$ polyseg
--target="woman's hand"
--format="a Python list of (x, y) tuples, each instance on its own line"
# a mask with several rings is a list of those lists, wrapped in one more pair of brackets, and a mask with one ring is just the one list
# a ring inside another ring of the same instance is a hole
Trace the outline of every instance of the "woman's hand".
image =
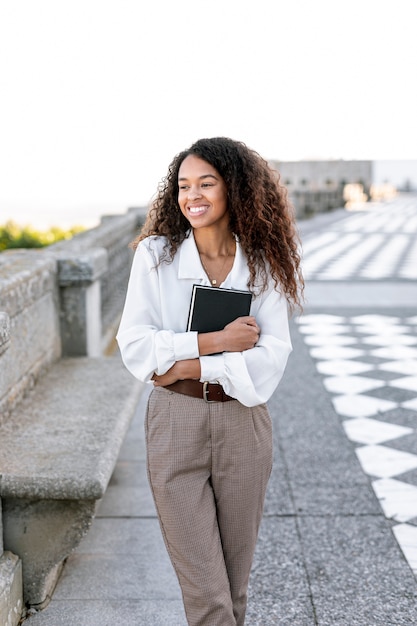
[(222, 335), (222, 340), (225, 346), (223, 351), (234, 352), (239, 352), (253, 348), (259, 339), (260, 333), (260, 329), (253, 316), (246, 316), (244, 317), (240, 317), (230, 323), (221, 331)]
[(201, 356), (227, 352), (241, 352), (255, 347), (260, 335), (260, 329), (253, 316), (246, 316), (238, 318), (227, 325), (224, 329), (220, 331), (198, 334), (198, 341), (199, 353)]
[(201, 375), (201, 371), (199, 359), (187, 359), (189, 360), (178, 361), (163, 375), (153, 374), (152, 379), (154, 382), (154, 386), (167, 386), (174, 383), (179, 380), (188, 379), (199, 379)]

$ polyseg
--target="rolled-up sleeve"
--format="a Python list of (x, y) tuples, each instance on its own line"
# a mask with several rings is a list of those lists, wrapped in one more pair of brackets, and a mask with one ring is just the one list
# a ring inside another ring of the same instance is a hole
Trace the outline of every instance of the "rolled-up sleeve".
[(173, 329), (163, 329), (163, 324), (160, 297), (160, 291), (161, 287), (155, 260), (147, 247), (141, 245), (136, 251), (133, 262), (121, 321), (116, 339), (118, 343), (122, 359), (126, 367), (135, 377), (143, 382), (149, 382), (154, 373), (163, 374), (171, 368), (176, 361), (191, 358), (199, 358), (197, 332), (177, 332)]

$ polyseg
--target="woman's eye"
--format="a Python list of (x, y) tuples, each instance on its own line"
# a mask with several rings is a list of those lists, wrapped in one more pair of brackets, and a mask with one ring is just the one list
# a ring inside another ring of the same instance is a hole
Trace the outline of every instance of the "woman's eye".
[(212, 185), (212, 183), (203, 183), (202, 186), (203, 188), (207, 187), (211, 187)]
[(179, 188), (180, 190), (184, 190), (188, 188), (186, 185), (180, 185)]

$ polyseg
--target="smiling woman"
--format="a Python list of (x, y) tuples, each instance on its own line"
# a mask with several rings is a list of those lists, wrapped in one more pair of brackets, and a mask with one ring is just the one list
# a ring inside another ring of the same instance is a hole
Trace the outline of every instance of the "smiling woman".
[[(140, 380), (154, 385), (147, 408), (146, 427), (148, 475), (167, 548), (181, 586), (189, 626), (243, 626), (245, 618), (248, 582), (272, 461), (272, 427), (266, 403), (281, 379), (291, 350), (287, 306), (300, 304), (302, 286), (296, 232), (286, 193), (264, 159), (241, 143), (223, 137), (199, 140), (173, 160), (139, 237), (134, 241), (135, 255), (123, 314), (117, 338), (125, 366)], [(216, 289), (252, 292), (251, 314), (238, 317), (221, 329), (211, 332), (187, 331), (187, 321), (194, 284)]]
[(227, 222), (227, 191), (224, 181), (212, 166), (200, 158), (191, 154), (185, 158), (180, 167), (178, 181), (179, 186), (178, 203), (182, 212), (188, 221), (196, 219), (195, 223), (191, 222), (192, 227), (205, 227), (213, 225), (218, 221)]
[[(213, 286), (221, 284), (228, 274), (233, 264), (235, 253), (235, 240), (228, 228), (229, 217), (227, 210), (227, 190), (223, 179), (211, 165), (198, 157), (191, 154), (185, 158), (180, 167), (178, 181), (179, 186), (178, 203), (181, 211), (194, 230), (194, 236), (202, 265)], [(214, 235), (216, 239), (216, 246), (211, 239)]]

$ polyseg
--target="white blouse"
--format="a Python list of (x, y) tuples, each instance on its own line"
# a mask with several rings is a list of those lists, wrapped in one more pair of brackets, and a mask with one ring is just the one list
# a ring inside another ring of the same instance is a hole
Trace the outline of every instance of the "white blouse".
[[(228, 352), (206, 356), (199, 356), (196, 331), (186, 331), (192, 288), (193, 284), (210, 285), (209, 280), (202, 266), (192, 231), (178, 249), (171, 263), (162, 262), (158, 265), (166, 238), (152, 236), (141, 241), (134, 256), (121, 323), (117, 335), (117, 340), (125, 367), (140, 381), (152, 383), (151, 378), (154, 373), (161, 375), (168, 371), (177, 360), (199, 358), (201, 367), (201, 381), (218, 382), (223, 386), (225, 393), (239, 400), (243, 405), (254, 406), (266, 402), (275, 390), (283, 374), (292, 347), (289, 332), (286, 298), (275, 289), (271, 279), (267, 290), (257, 297), (253, 297), (250, 314), (254, 316), (261, 330), (260, 338), (254, 348), (241, 352)], [(237, 241), (233, 267), (221, 287), (246, 290), (249, 273), (245, 256)]]

